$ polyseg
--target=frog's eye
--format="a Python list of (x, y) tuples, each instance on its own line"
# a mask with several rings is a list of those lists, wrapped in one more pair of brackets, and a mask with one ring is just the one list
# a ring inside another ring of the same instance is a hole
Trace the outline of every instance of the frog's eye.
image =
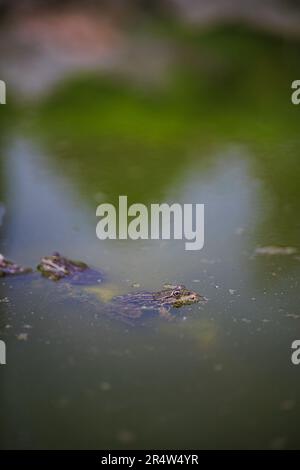
[(176, 290), (174, 291), (173, 292), (173, 296), (177, 297), (176, 298), (180, 297), (180, 291)]

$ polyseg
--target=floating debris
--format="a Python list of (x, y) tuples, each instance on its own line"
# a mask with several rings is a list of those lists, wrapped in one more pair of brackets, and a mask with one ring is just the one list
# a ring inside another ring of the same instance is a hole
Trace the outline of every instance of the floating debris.
[(21, 334), (17, 335), (17, 339), (20, 341), (27, 341), (28, 339), (28, 333), (19, 333)]
[(280, 405), (280, 409), (283, 411), (290, 411), (294, 409), (296, 404), (297, 403), (293, 400), (289, 399), (282, 401)]
[(100, 390), (104, 392), (107, 392), (111, 390), (111, 384), (108, 382), (101, 382), (100, 385)]
[(117, 435), (117, 439), (123, 444), (130, 444), (136, 440), (135, 434), (125, 428), (124, 430), (120, 430)]
[(220, 261), (218, 260), (203, 258), (201, 258), (200, 262), (203, 264), (212, 265)]
[(287, 444), (287, 438), (283, 436), (281, 436), (273, 439), (270, 443), (270, 449), (273, 450), (281, 450), (285, 448)]
[(257, 247), (255, 251), (255, 254), (262, 255), (266, 255), (270, 256), (275, 255), (292, 255), (296, 253), (297, 253), (297, 249), (293, 247), (275, 246), (267, 246), (263, 247)]
[(122, 293), (118, 287), (114, 284), (105, 284), (101, 286), (90, 286), (85, 288), (84, 290), (87, 294), (91, 294), (96, 296), (98, 298), (103, 302), (106, 303), (112, 300), (112, 298)]

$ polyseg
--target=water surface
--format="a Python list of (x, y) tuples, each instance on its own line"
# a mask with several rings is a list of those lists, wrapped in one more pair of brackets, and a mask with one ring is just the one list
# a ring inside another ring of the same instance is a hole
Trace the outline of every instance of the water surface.
[[(82, 260), (106, 273), (106, 280), (99, 286), (98, 299), (85, 291), (74, 295), (66, 286), (53, 283), (36, 275), (0, 280), (0, 336), (7, 344), (7, 366), (1, 368), (0, 419), (2, 448), (268, 448), (300, 447), (299, 416), (300, 369), (291, 364), (291, 342), (299, 337), (299, 256), (260, 256), (254, 253), (258, 246), (282, 245), (299, 248), (299, 110), (290, 104), (289, 87), (299, 69), (297, 64), (284, 69), (286, 54), (293, 58), (299, 46), (279, 43), (249, 35), (233, 37), (215, 34), (187, 44), (193, 53), (208, 48), (222, 73), (215, 76), (207, 65), (203, 70), (174, 71), (173, 84), (166, 90), (137, 90), (129, 84), (93, 76), (73, 77), (54, 90), (51, 95), (13, 110), (9, 123), (4, 118), (1, 134), (1, 199), (7, 209), (0, 231), (1, 252), (24, 265), (36, 266), (42, 256), (57, 250), (69, 257)], [(102, 202), (116, 202), (120, 194), (128, 195), (129, 203), (139, 202), (148, 205), (156, 202), (205, 203), (205, 245), (203, 251), (185, 252), (183, 241), (99, 241), (96, 237), (96, 206)], [(179, 309), (177, 321), (170, 323), (154, 317), (132, 325), (105, 314), (105, 304), (111, 295), (132, 290), (135, 283), (145, 290), (159, 290), (165, 282), (182, 283), (206, 296), (210, 301), (205, 305)], [(232, 43), (248, 54), (248, 62), (238, 55), (231, 57)]]

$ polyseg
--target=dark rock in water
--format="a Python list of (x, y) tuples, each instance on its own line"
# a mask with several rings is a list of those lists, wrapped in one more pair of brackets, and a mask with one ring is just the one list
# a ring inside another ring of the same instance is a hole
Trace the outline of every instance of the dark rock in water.
[(103, 281), (103, 275), (98, 271), (92, 269), (86, 264), (80, 261), (74, 261), (62, 256), (58, 253), (53, 253), (52, 256), (43, 257), (37, 268), (41, 273), (44, 276), (54, 281), (57, 281), (64, 278), (68, 278), (72, 283), (85, 285), (92, 284), (96, 284)]
[(0, 254), (0, 277), (2, 277), (8, 275), (25, 274), (33, 271), (29, 268), (26, 268), (18, 265), (13, 262), (8, 260), (4, 258), (4, 256)]

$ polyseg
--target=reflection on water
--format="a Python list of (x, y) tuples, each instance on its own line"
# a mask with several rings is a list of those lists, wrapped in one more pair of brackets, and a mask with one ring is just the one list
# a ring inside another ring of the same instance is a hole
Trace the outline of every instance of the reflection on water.
[[(106, 103), (102, 101), (101, 83), (98, 89), (92, 77), (89, 90), (84, 79), (85, 100), (74, 100), (81, 82), (69, 83), (50, 100), (25, 109), (5, 131), (1, 157), (3, 187), (1, 197), (6, 209), (1, 230), (1, 252), (22, 264), (35, 266), (43, 255), (59, 250), (66, 256), (79, 259), (107, 273), (100, 293), (68, 289), (64, 284), (54, 284), (36, 275), (2, 280), (0, 284), (0, 335), (7, 343), (7, 366), (1, 369), (0, 412), (1, 448), (102, 448), (299, 447), (299, 371), (290, 362), (290, 344), (298, 336), (299, 274), (299, 256), (259, 256), (255, 254), (256, 246), (278, 244), (299, 247), (299, 179), (296, 168), (299, 145), (295, 113), (286, 109), (284, 100), (274, 105), (282, 114), (273, 116), (270, 103), (257, 119), (258, 102), (243, 101), (241, 108), (220, 94), (221, 103), (204, 97), (211, 90), (204, 77), (203, 90), (190, 90), (189, 105), (181, 107), (190, 85), (173, 91), (175, 95), (155, 102), (156, 95), (138, 97), (105, 89)], [(96, 237), (96, 207), (100, 201), (114, 202), (120, 194), (127, 194), (131, 202), (205, 203), (205, 248), (199, 252), (186, 252), (181, 241), (99, 241)], [(166, 281), (183, 283), (210, 298), (206, 306), (195, 305), (178, 310), (178, 320), (170, 324), (156, 317), (131, 325), (107, 315), (105, 305), (112, 294), (129, 291), (136, 282), (141, 289), (158, 290)], [(202, 115), (192, 110), (193, 93), (202, 104)], [(282, 96), (280, 79), (275, 92)], [(271, 69), (275, 55), (271, 47)], [(89, 116), (81, 117), (90, 106)], [(290, 125), (282, 123), (283, 115)]]

